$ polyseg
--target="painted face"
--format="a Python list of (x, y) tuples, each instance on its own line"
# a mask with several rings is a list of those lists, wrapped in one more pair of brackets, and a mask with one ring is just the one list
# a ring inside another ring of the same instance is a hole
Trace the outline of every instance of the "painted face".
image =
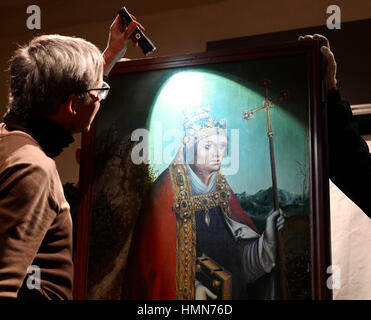
[(217, 171), (220, 169), (221, 163), (226, 151), (227, 147), (227, 136), (223, 134), (215, 134), (217, 135), (212, 135), (204, 138), (199, 141), (197, 145), (197, 150), (196, 155), (194, 161), (195, 161), (194, 166), (199, 169), (210, 171)]

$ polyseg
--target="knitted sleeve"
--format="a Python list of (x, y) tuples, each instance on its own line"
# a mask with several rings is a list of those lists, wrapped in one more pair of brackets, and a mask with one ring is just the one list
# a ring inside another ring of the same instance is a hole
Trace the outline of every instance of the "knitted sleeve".
[(18, 291), (26, 277), (28, 268), (32, 263), (45, 235), (56, 216), (53, 201), (50, 197), (50, 181), (47, 170), (36, 164), (24, 163), (18, 163), (3, 170), (0, 174), (0, 298), (16, 298)]

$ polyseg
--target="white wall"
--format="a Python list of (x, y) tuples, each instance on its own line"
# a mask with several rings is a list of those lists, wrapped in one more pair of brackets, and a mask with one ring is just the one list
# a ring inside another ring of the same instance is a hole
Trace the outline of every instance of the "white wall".
[[(365, 300), (371, 299), (371, 252), (370, 248), (371, 238), (371, 219), (363, 213), (363, 211), (351, 201), (332, 183), (330, 183), (331, 216), (332, 260), (332, 265), (336, 267), (333, 271), (334, 287), (334, 299), (341, 300), (345, 299), (350, 300)], [(371, 148), (371, 136), (364, 136), (369, 148)]]

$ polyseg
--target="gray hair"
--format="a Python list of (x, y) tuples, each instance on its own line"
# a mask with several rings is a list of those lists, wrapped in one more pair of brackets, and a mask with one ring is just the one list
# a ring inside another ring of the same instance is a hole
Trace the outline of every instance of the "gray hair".
[[(19, 48), (14, 54), (10, 62), (10, 78), (8, 111), (11, 110), (21, 117), (26, 118), (30, 116), (41, 116), (46, 117), (55, 113), (60, 105), (65, 102), (70, 94), (74, 93), (79, 94), (84, 91), (95, 86), (102, 78), (104, 61), (100, 50), (93, 44), (85, 40), (80, 38), (57, 35), (43, 35), (34, 38), (26, 45)], [(83, 94), (80, 98), (87, 99), (88, 94)]]

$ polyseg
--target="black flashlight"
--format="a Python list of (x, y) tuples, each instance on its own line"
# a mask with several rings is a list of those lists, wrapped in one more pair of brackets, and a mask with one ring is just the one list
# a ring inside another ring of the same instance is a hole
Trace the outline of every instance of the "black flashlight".
[[(149, 38), (145, 36), (143, 32), (137, 26), (133, 33), (134, 36), (138, 44), (141, 48), (144, 55), (148, 55), (155, 50), (156, 50), (156, 48)], [(123, 25), (127, 27), (133, 20), (131, 16), (125, 7), (122, 7), (118, 12), (123, 22)]]

